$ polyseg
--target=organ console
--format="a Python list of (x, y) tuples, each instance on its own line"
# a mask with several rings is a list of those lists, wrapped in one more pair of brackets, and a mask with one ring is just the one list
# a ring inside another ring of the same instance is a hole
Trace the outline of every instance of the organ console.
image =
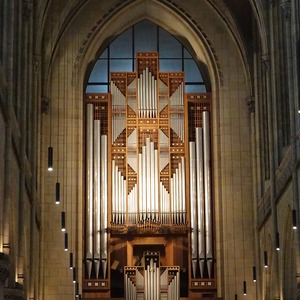
[[(83, 288), (85, 299), (105, 299), (112, 298), (121, 292), (124, 299), (130, 300), (137, 299), (151, 300), (188, 298), (208, 291), (215, 292), (216, 288), (214, 257), (214, 233), (212, 187), (210, 94), (184, 93), (184, 72), (159, 72), (158, 53), (137, 53), (137, 72), (111, 73), (110, 93), (104, 94), (85, 94), (85, 165), (84, 266)], [(116, 292), (114, 277), (123, 282)], [(134, 260), (136, 255), (143, 258), (139, 264)]]

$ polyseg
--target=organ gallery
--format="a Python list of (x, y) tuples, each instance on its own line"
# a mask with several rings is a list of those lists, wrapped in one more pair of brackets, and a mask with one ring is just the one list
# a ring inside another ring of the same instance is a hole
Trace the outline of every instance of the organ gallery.
[(111, 73), (110, 93), (85, 93), (85, 188), (84, 285), (83, 289), (86, 297), (95, 294), (99, 297), (113, 296), (123, 293), (126, 299), (177, 299), (193, 294), (216, 291), (214, 248), (214, 233), (211, 161), (211, 101), (209, 93), (185, 93), (184, 72), (159, 72), (158, 53), (154, 52), (137, 53), (136, 72)]

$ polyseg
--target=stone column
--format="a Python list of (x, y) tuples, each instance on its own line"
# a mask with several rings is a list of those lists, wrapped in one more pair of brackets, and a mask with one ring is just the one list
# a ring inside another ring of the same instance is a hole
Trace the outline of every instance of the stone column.
[(273, 272), (274, 276), (274, 288), (272, 285), (273, 292), (275, 299), (279, 299), (279, 283), (278, 254), (276, 250), (276, 235), (278, 231), (277, 216), (276, 199), (275, 176), (275, 170), (274, 147), (274, 141), (273, 114), (274, 100), (274, 96), (272, 92), (271, 83), (271, 69), (270, 56), (265, 54), (262, 58), (264, 69), (264, 74), (266, 82), (266, 86), (267, 112), (268, 135), (269, 151), (269, 161), (270, 183), (270, 196), (271, 216), (272, 228), (270, 233), (272, 240), (272, 251), (274, 259), (274, 268)]
[(297, 89), (294, 85), (295, 74), (294, 69), (296, 69), (298, 65), (294, 65), (293, 51), (291, 50), (296, 46), (292, 42), (292, 22), (291, 18), (292, 14), (291, 7), (291, 0), (281, 1), (281, 6), (283, 14), (284, 19), (284, 23), (285, 37), (287, 73), (288, 77), (287, 79), (289, 92), (288, 97), (290, 113), (290, 138), (292, 154), (292, 184), (293, 206), (292, 208), (296, 210), (297, 219), (298, 223), (298, 230), (295, 231), (295, 235), (294, 239), (296, 255), (296, 272), (295, 276), (297, 281), (295, 285), (299, 287), (300, 283), (300, 236), (299, 223), (300, 213), (299, 192), (298, 180), (297, 160), (298, 162), (297, 153), (297, 137), (296, 126), (299, 115), (297, 111), (298, 107), (296, 102), (298, 98)]
[(256, 152), (257, 148), (256, 141), (256, 135), (255, 112), (255, 96), (250, 96), (246, 98), (246, 100), (248, 109), (248, 113), (250, 117), (251, 137), (251, 151), (252, 155), (251, 159), (252, 163), (253, 183), (253, 213), (254, 219), (253, 226), (254, 248), (255, 246), (254, 257), (254, 267), (256, 268), (257, 272), (256, 295), (256, 299), (261, 299), (257, 297), (261, 294), (261, 285), (260, 281), (261, 275), (259, 271), (260, 269), (260, 258), (259, 237), (259, 233), (257, 229), (258, 220), (257, 219), (257, 194), (258, 196), (256, 183), (257, 181), (257, 176), (256, 159), (257, 155)]

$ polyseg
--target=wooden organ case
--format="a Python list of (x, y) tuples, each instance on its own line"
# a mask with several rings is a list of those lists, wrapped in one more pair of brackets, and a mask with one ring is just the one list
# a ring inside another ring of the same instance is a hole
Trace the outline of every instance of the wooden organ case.
[(110, 94), (85, 94), (85, 186), (83, 294), (85, 299), (109, 299), (119, 298), (128, 300), (139, 299), (151, 300), (168, 299), (199, 299), (206, 294), (214, 296), (216, 289), (214, 254), (214, 233), (212, 185), (210, 113), (211, 103), (210, 93), (184, 93), (184, 72), (159, 72), (158, 53), (154, 52), (137, 53), (137, 72), (111, 73)]

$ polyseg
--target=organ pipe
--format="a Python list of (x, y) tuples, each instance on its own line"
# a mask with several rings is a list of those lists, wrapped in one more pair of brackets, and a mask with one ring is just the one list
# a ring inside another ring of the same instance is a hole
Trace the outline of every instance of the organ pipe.
[(202, 128), (196, 128), (196, 162), (197, 184), (197, 212), (198, 234), (198, 254), (200, 269), (200, 275), (203, 279), (204, 266), (205, 262), (205, 240), (204, 225), (205, 227), (204, 220), (204, 209), (205, 211), (204, 202), (204, 195), (203, 184), (204, 180), (203, 159), (203, 133)]
[(158, 185), (159, 179), (158, 162), (158, 152), (156, 148), (154, 151), (154, 177), (153, 175), (154, 181), (154, 193), (155, 207), (154, 209), (155, 213), (155, 217), (154, 217), (157, 221), (159, 218), (158, 214), (159, 212), (159, 198)]
[(190, 178), (190, 200), (191, 206), (190, 204), (191, 224), (191, 248), (192, 270), (192, 274), (193, 278), (196, 278), (197, 264), (197, 248), (198, 250), (197, 243), (197, 213), (196, 190), (196, 169), (195, 146), (195, 142), (191, 142), (190, 141), (189, 146)]
[(141, 188), (140, 187), (142, 184), (142, 153), (139, 153), (138, 156), (138, 164), (139, 176), (138, 181), (139, 187), (138, 191), (139, 190), (138, 196), (139, 194), (139, 219), (142, 220), (143, 218), (143, 193)]
[(149, 68), (147, 68), (143, 70), (138, 79), (138, 111), (139, 117), (144, 118), (149, 118), (156, 117), (157, 115), (157, 82), (156, 80), (149, 70)]
[(211, 278), (212, 272), (213, 248), (212, 250), (213, 245), (212, 230), (212, 222), (211, 199), (211, 180), (210, 159), (211, 161), (210, 152), (210, 140), (209, 115), (208, 111), (203, 111), (203, 125), (204, 147), (204, 179), (205, 201), (205, 208), (206, 242), (206, 257), (208, 261), (208, 266), (207, 264), (208, 270), (209, 278)]
[(146, 220), (147, 204), (147, 191), (146, 186), (147, 188), (147, 184), (146, 179), (147, 181), (146, 172), (146, 154), (145, 156), (146, 150), (146, 146), (142, 146), (143, 155), (142, 156), (143, 160), (142, 161), (142, 186), (138, 187), (143, 190), (143, 197), (142, 201), (144, 202), (145, 206), (144, 208), (143, 206), (143, 220)]
[(108, 208), (107, 202), (108, 188), (107, 186), (108, 182), (108, 169), (107, 171), (108, 163), (108, 140), (106, 135), (101, 135), (101, 154), (102, 158), (101, 171), (101, 235), (102, 239), (101, 244), (101, 263), (102, 267), (103, 277), (106, 278), (107, 267), (108, 259), (108, 253), (107, 248), (108, 238), (107, 234), (108, 222), (107, 218)]
[(170, 180), (171, 192), (172, 218), (172, 222), (175, 224), (184, 224), (185, 222), (185, 187), (182, 186), (185, 184), (185, 171), (184, 158), (182, 157), (180, 163), (179, 161), (178, 167)]
[(100, 120), (95, 120), (94, 123), (94, 170), (93, 168), (94, 176), (94, 232), (94, 263), (96, 275), (97, 279), (99, 274), (100, 258), (100, 234), (101, 226), (100, 222), (101, 218), (100, 213), (101, 215), (100, 198), (100, 178), (102, 177), (102, 173), (100, 177), (101, 160), (100, 137)]
[(111, 188), (112, 196), (112, 222), (115, 223), (116, 223), (116, 194), (115, 190), (116, 184), (115, 165), (115, 160), (112, 160), (112, 177), (111, 181), (112, 189)]
[(92, 265), (93, 253), (93, 104), (87, 104), (87, 109), (86, 140), (86, 191), (87, 189), (86, 198), (86, 253), (85, 257), (86, 261), (86, 266), (88, 278), (92, 277), (91, 276)]
[(186, 189), (185, 172), (185, 160), (183, 156), (181, 158), (181, 163), (182, 167), (181, 169), (182, 187), (182, 204), (183, 222), (185, 225), (186, 221), (186, 206), (185, 202), (186, 192), (185, 187)]

